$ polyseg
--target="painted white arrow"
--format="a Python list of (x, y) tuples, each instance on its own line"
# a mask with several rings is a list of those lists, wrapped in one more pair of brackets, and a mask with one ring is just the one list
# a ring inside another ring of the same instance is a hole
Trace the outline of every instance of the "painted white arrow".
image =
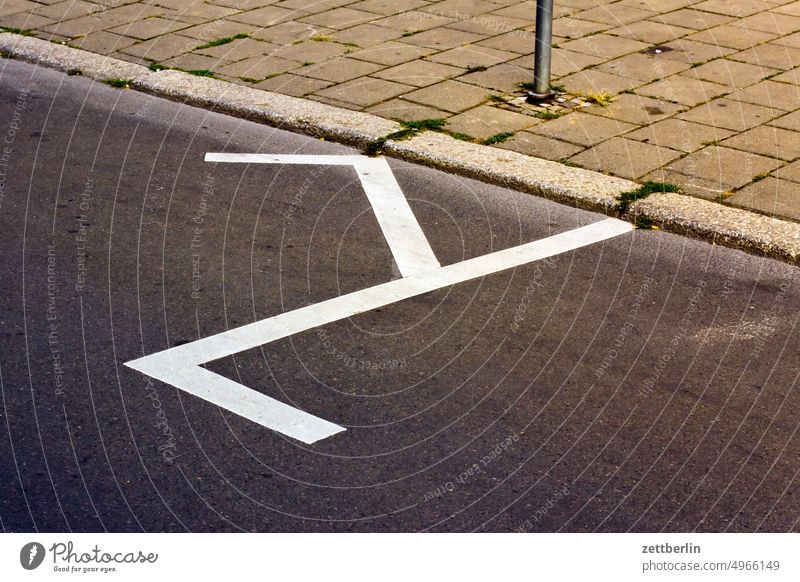
[(608, 219), (543, 239), (442, 267), (436, 259), (385, 159), (360, 156), (290, 156), (259, 154), (226, 154), (208, 153), (205, 161), (283, 164), (354, 165), (403, 278), (395, 280), (281, 314), (128, 362), (125, 365), (208, 401), (266, 427), (308, 444), (342, 432), (345, 428), (269, 397), (201, 367), (206, 363), (323, 325), (443, 288), (519, 266), (609, 239), (631, 231), (632, 224), (615, 219)]

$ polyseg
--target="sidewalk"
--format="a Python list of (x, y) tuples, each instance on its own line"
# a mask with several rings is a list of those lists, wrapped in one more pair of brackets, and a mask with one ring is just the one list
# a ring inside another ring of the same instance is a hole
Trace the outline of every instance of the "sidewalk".
[(243, 84), (400, 120), (447, 119), (446, 130), (459, 137), (636, 180), (655, 180), (678, 184), (688, 194), (800, 221), (800, 81), (800, 12), (800, 0), (618, 0), (556, 0), (553, 72), (555, 86), (561, 93), (557, 102), (540, 107), (526, 105), (520, 83), (532, 81), (534, 1), (494, 0), (320, 0), (153, 0), (137, 2), (129, 0), (6, 0), (0, 3), (0, 26), (133, 62), (178, 68)]

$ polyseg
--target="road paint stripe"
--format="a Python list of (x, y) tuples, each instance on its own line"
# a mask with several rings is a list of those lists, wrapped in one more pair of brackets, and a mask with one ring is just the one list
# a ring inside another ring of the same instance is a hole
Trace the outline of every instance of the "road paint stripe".
[(356, 162), (355, 167), (371, 206), (400, 272), (404, 276), (417, 275), (441, 267), (430, 245), (394, 175), (385, 158), (371, 158), (363, 156)]
[(356, 155), (294, 155), (272, 154), (238, 153), (225, 153), (207, 152), (204, 159), (207, 162), (234, 163), (292, 164), (307, 165), (336, 165), (353, 166), (359, 160), (366, 156)]
[(343, 431), (345, 428), (286, 404), (247, 387), (232, 380), (196, 365), (187, 365), (179, 356), (167, 350), (153, 355), (124, 364), (146, 375), (164, 382), (263, 426), (281, 433), (305, 443), (310, 444)]
[(208, 152), (205, 157), (206, 162), (324, 165), (348, 165), (354, 167), (386, 241), (402, 276), (415, 275), (441, 267), (433, 251), (393, 173), (385, 158), (375, 158), (359, 155), (296, 155), (220, 153)]
[(128, 362), (124, 365), (170, 384), (265, 426), (309, 444), (345, 430), (344, 428), (272, 399), (244, 386), (199, 367), (202, 364), (308, 330), (442, 288), (492, 274), (596, 243), (630, 232), (633, 228), (630, 223), (611, 218), (543, 239), (478, 257), (416, 275), (392, 281), (281, 314)]

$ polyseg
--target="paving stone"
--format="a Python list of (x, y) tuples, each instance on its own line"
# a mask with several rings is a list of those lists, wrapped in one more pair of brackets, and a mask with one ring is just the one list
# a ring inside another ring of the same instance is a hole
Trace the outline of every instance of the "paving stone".
[(718, 83), (730, 87), (739, 88), (748, 86), (778, 72), (774, 69), (723, 59), (718, 59), (692, 69), (682, 75)]
[(188, 23), (154, 17), (109, 29), (112, 32), (139, 39), (144, 40), (175, 32), (189, 27)]
[(730, 99), (761, 105), (786, 111), (791, 111), (800, 108), (800, 86), (791, 84), (776, 82), (771, 80), (767, 80), (737, 91), (729, 96)]
[(282, 47), (273, 53), (276, 56), (286, 59), (302, 62), (307, 62), (318, 63), (341, 56), (347, 51), (347, 47), (338, 43), (326, 42), (320, 42), (310, 40)]
[(263, 28), (299, 19), (297, 12), (289, 8), (274, 6), (265, 6), (260, 8), (240, 13), (227, 18), (232, 21), (254, 25)]
[(381, 18), (380, 16), (369, 12), (354, 10), (350, 8), (343, 7), (299, 19), (300, 21), (316, 25), (339, 30), (349, 28), (353, 26)]
[(640, 181), (651, 181), (674, 184), (678, 185), (682, 190), (686, 194), (708, 200), (717, 200), (732, 189), (718, 180), (712, 180), (694, 176), (689, 176), (676, 172), (665, 167), (661, 167), (642, 177)]
[(659, 44), (674, 40), (685, 36), (694, 32), (692, 29), (676, 26), (650, 20), (644, 20), (615, 28), (606, 31), (610, 34), (643, 42), (650, 44)]
[(800, 157), (800, 133), (772, 126), (759, 126), (725, 140), (720, 144), (726, 147), (752, 152), (771, 157), (791, 161)]
[[(289, 8), (299, 13), (314, 14), (325, 12), (337, 8), (351, 4), (351, 0), (315, 0), (311, 1), (307, 0), (280, 0), (281, 7)], [(272, 3), (272, 0), (269, 0), (265, 3)]]
[(718, 183), (728, 189), (732, 189), (740, 187), (751, 182), (754, 177), (773, 170), (782, 165), (780, 161), (750, 152), (746, 152), (718, 146), (708, 146), (677, 161), (666, 165), (666, 170), (672, 170), (681, 174), (702, 178), (714, 183)]
[(595, 67), (596, 70), (624, 77), (628, 77), (647, 82), (654, 81), (688, 69), (690, 65), (678, 61), (665, 59), (640, 53), (634, 53), (604, 63)]
[(694, 65), (702, 63), (736, 52), (736, 49), (714, 44), (702, 43), (684, 38), (662, 44), (665, 50), (660, 56), (666, 59), (670, 59), (677, 60)]
[(738, 18), (744, 17), (764, 11), (768, 11), (774, 3), (767, 2), (766, 0), (736, 0), (734, 3), (729, 0), (706, 0), (693, 6), (693, 8), (704, 11), (716, 13)]
[(523, 30), (514, 30), (485, 40), (481, 40), (478, 44), (491, 48), (522, 54), (531, 53), (534, 45), (534, 33)]
[(303, 67), (303, 69), (297, 71), (297, 74), (335, 83), (342, 83), (380, 70), (382, 66), (377, 64), (359, 60), (342, 57), (326, 61), (321, 64)]
[(513, 137), (497, 145), (498, 147), (537, 157), (556, 161), (568, 158), (576, 154), (586, 148), (562, 141), (539, 135), (525, 131), (521, 131), (516, 133)]
[(197, 25), (181, 30), (181, 35), (191, 37), (201, 41), (200, 44), (222, 38), (234, 36), (237, 34), (250, 34), (255, 38), (263, 40), (258, 34), (262, 28), (255, 25), (227, 20), (217, 20), (208, 23)]
[(591, 9), (579, 12), (577, 16), (582, 19), (608, 24), (614, 26), (633, 23), (656, 15), (656, 12), (649, 10), (628, 6), (624, 10), (620, 10), (613, 4), (608, 5), (601, 5)]
[(531, 24), (529, 21), (491, 14), (483, 14), (462, 20), (457, 20), (446, 26), (453, 29), (479, 34), (483, 37), (489, 37), (521, 29)]
[(249, 38), (245, 38), (221, 45), (209, 47), (204, 49), (194, 49), (199, 54), (234, 61), (252, 57), (270, 54), (280, 47), (271, 43)]
[(769, 123), (771, 125), (794, 131), (800, 131), (800, 111), (795, 111), (793, 112), (773, 120)]
[(800, 17), (789, 15), (782, 15), (778, 17), (774, 14), (767, 12), (761, 12), (738, 20), (736, 26), (748, 30), (756, 30), (773, 33), (783, 36), (795, 32), (800, 31)]
[[(557, 48), (552, 51), (551, 73), (555, 77), (562, 77), (574, 73), (592, 65), (602, 62), (600, 58), (571, 51), (561, 48)], [(533, 56), (523, 57), (528, 60), (526, 68), (531, 71), (533, 66), (532, 62)], [(518, 60), (514, 62), (518, 65)]]
[(558, 119), (546, 122), (535, 127), (531, 131), (536, 134), (586, 147), (590, 147), (607, 139), (627, 132), (637, 128), (637, 125), (615, 120), (577, 112), (562, 116)]
[(676, 11), (654, 17), (653, 20), (690, 29), (699, 30), (703, 30), (731, 22), (734, 18), (727, 16), (709, 13), (689, 8), (685, 8)]
[(41, 6), (27, 0), (10, 0), (3, 3), (0, 7), (0, 17), (7, 15), (35, 9)]
[[(534, 20), (536, 5), (535, 0), (519, 1), (507, 1), (503, 4), (510, 4), (508, 6), (494, 10), (492, 13), (513, 18), (527, 19)], [(554, 18), (558, 18), (563, 8), (559, 1), (553, 6), (554, 14)], [(502, 2), (496, 2), (499, 4)]]
[(789, 83), (796, 85), (800, 85), (800, 67), (786, 72), (779, 75), (774, 76), (770, 78), (771, 81)]
[(26, 30), (31, 29), (43, 29), (54, 24), (58, 24), (56, 20), (36, 15), (26, 12), (19, 13), (0, 16), (0, 24), (4, 26)]
[(199, 43), (197, 39), (177, 34), (170, 34), (119, 49), (123, 53), (160, 62), (191, 51), (198, 46)]
[(387, 66), (391, 66), (423, 57), (436, 51), (432, 49), (408, 45), (400, 42), (389, 41), (378, 45), (360, 50), (355, 50), (348, 54), (349, 57), (381, 64)]
[(402, 36), (402, 32), (398, 30), (367, 23), (336, 32), (331, 35), (331, 39), (344, 43), (352, 43), (360, 47), (368, 47), (377, 45), (387, 41), (396, 39)]
[(435, 49), (441, 51), (453, 48), (474, 42), (484, 39), (481, 35), (448, 28), (449, 27), (438, 27), (406, 37), (401, 41), (407, 44)]
[[(422, 87), (434, 84), (443, 80), (455, 77), (465, 72), (463, 69), (442, 64), (419, 60), (405, 63), (388, 69), (384, 69), (372, 75), (372, 76), (384, 79), (403, 83), (417, 87)], [(373, 65), (362, 61), (355, 61), (361, 63)]]
[(56, 21), (55, 23), (43, 26), (38, 31), (67, 38), (71, 38), (86, 35), (109, 28), (106, 23), (91, 16), (87, 16), (66, 21)]
[(101, 54), (109, 54), (127, 48), (137, 41), (132, 38), (105, 31), (98, 31), (76, 39), (70, 43), (74, 46), (89, 51)]
[(49, 5), (35, 7), (30, 13), (36, 15), (42, 16), (61, 21), (68, 20), (91, 14), (98, 9), (98, 5), (82, 0), (70, 0)]
[(582, 152), (569, 159), (585, 168), (603, 171), (625, 178), (635, 180), (657, 168), (662, 166), (679, 156), (680, 152), (621, 137), (616, 137)]
[(720, 141), (735, 134), (733, 131), (708, 126), (674, 118), (662, 120), (625, 134), (626, 138), (633, 139), (689, 153), (705, 147), (710, 141)]
[(694, 106), (730, 92), (734, 89), (720, 84), (686, 77), (679, 75), (675, 75), (637, 89), (637, 93), (683, 104), (689, 106)]
[(519, 56), (515, 53), (491, 48), (479, 45), (468, 45), (458, 47), (431, 55), (428, 59), (436, 62), (466, 69), (471, 67), (482, 66), (489, 67), (507, 61), (515, 59)]
[[(615, 3), (620, 8), (626, 6), (647, 9), (657, 12), (670, 12), (690, 5), (696, 2), (696, 0), (622, 0)], [(599, 4), (602, 0), (587, 0), (591, 4)], [(567, 0), (571, 3), (575, 0)]]
[(409, 92), (412, 87), (394, 82), (366, 77), (362, 77), (345, 83), (336, 85), (315, 93), (317, 95), (334, 99), (363, 107), (367, 107)]
[(487, 93), (486, 89), (453, 80), (450, 80), (409, 93), (403, 97), (408, 100), (452, 112), (459, 112), (473, 107), (485, 101)]
[(648, 47), (648, 44), (634, 40), (621, 38), (602, 33), (564, 43), (558, 46), (561, 48), (602, 58), (603, 59), (611, 59), (642, 50)]
[(738, 49), (742, 49), (749, 48), (761, 43), (775, 39), (777, 35), (773, 33), (751, 30), (744, 30), (739, 27), (728, 24), (726, 24), (692, 34), (686, 37), (687, 40), (702, 42), (714, 45), (718, 45)]
[(731, 204), (764, 213), (789, 218), (795, 220), (800, 220), (800, 190), (797, 183), (786, 181), (770, 177), (764, 179), (749, 185), (729, 197), (726, 201)]
[(615, 75), (603, 72), (596, 69), (587, 69), (559, 79), (559, 82), (564, 85), (570, 93), (583, 95), (600, 94), (604, 93), (613, 95), (643, 85), (644, 82), (634, 78)]
[(772, 43), (785, 46), (796, 47), (794, 48), (800, 47), (800, 32), (799, 32), (781, 37), (776, 38)]
[(291, 73), (284, 73), (257, 83), (253, 87), (292, 96), (303, 97), (311, 93), (330, 87), (333, 83), (316, 79), (295, 75)]
[(427, 119), (441, 119), (448, 118), (452, 113), (411, 102), (399, 98), (387, 101), (371, 107), (366, 110), (371, 113), (383, 117), (405, 121), (409, 121)]
[(783, 179), (788, 180), (795, 182), (800, 182), (800, 161), (797, 161), (782, 167), (772, 173), (776, 177)]
[(682, 109), (682, 106), (651, 98), (633, 94), (624, 94), (617, 97), (606, 107), (594, 105), (586, 109), (587, 113), (640, 125), (649, 124), (673, 115)]
[(749, 63), (784, 71), (788, 71), (800, 65), (800, 48), (791, 47), (772, 43), (767, 43), (747, 49), (729, 56), (727, 58), (733, 60)]
[(487, 105), (482, 105), (464, 113), (448, 118), (447, 129), (473, 136), (481, 140), (502, 132), (512, 132), (531, 127), (540, 122), (537, 118)]
[(507, 93), (513, 93), (520, 90), (520, 83), (528, 81), (531, 76), (531, 70), (520, 67), (512, 63), (505, 63), (488, 68), (484, 71), (476, 72), (464, 75), (459, 80), (464, 82)]
[(564, 17), (553, 20), (553, 32), (554, 36), (563, 37), (571, 39), (575, 39), (606, 30), (610, 27), (608, 24), (570, 17)]
[[(773, 11), (779, 14), (786, 14), (796, 16), (800, 16), (800, 5), (797, 1), (773, 8)], [(775, 2), (770, 2), (773, 4), (781, 4), (784, 0), (778, 0)]]
[(232, 77), (257, 79), (262, 80), (269, 76), (278, 74), (293, 70), (300, 71), (303, 66), (298, 62), (270, 55), (268, 56), (256, 56), (245, 59), (220, 67), (218, 72)]
[(188, 53), (163, 61), (162, 64), (169, 67), (178, 68), (187, 71), (195, 71), (206, 70), (216, 72), (218, 69), (225, 74), (224, 67), (229, 63), (226, 61), (202, 55)]
[(172, 19), (198, 23), (211, 21), (224, 18), (237, 13), (241, 11), (241, 9), (214, 5), (203, 1), (186, 2), (185, 0), (158, 0), (158, 6), (170, 9), (164, 15)]
[(765, 123), (782, 114), (779, 110), (758, 105), (740, 102), (725, 98), (719, 98), (680, 114), (679, 118), (737, 131), (743, 131)]
[(445, 0), (440, 2), (436, 2), (426, 7), (420, 9), (421, 11), (461, 19), (487, 13), (498, 8), (496, 4), (485, 0)]
[(376, 25), (390, 28), (400, 30), (404, 32), (417, 32), (445, 25), (454, 22), (454, 19), (418, 11), (408, 11), (371, 22)]
[(427, 0), (366, 0), (352, 4), (348, 4), (351, 8), (388, 16), (395, 14), (407, 12), (428, 4)]

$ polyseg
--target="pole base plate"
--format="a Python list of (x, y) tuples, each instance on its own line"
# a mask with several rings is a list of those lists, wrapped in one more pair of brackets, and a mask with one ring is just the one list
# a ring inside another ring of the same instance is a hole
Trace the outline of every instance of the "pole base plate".
[(555, 97), (555, 93), (552, 91), (548, 91), (543, 93), (539, 93), (532, 91), (528, 91), (526, 101), (529, 103), (540, 103), (551, 99)]

